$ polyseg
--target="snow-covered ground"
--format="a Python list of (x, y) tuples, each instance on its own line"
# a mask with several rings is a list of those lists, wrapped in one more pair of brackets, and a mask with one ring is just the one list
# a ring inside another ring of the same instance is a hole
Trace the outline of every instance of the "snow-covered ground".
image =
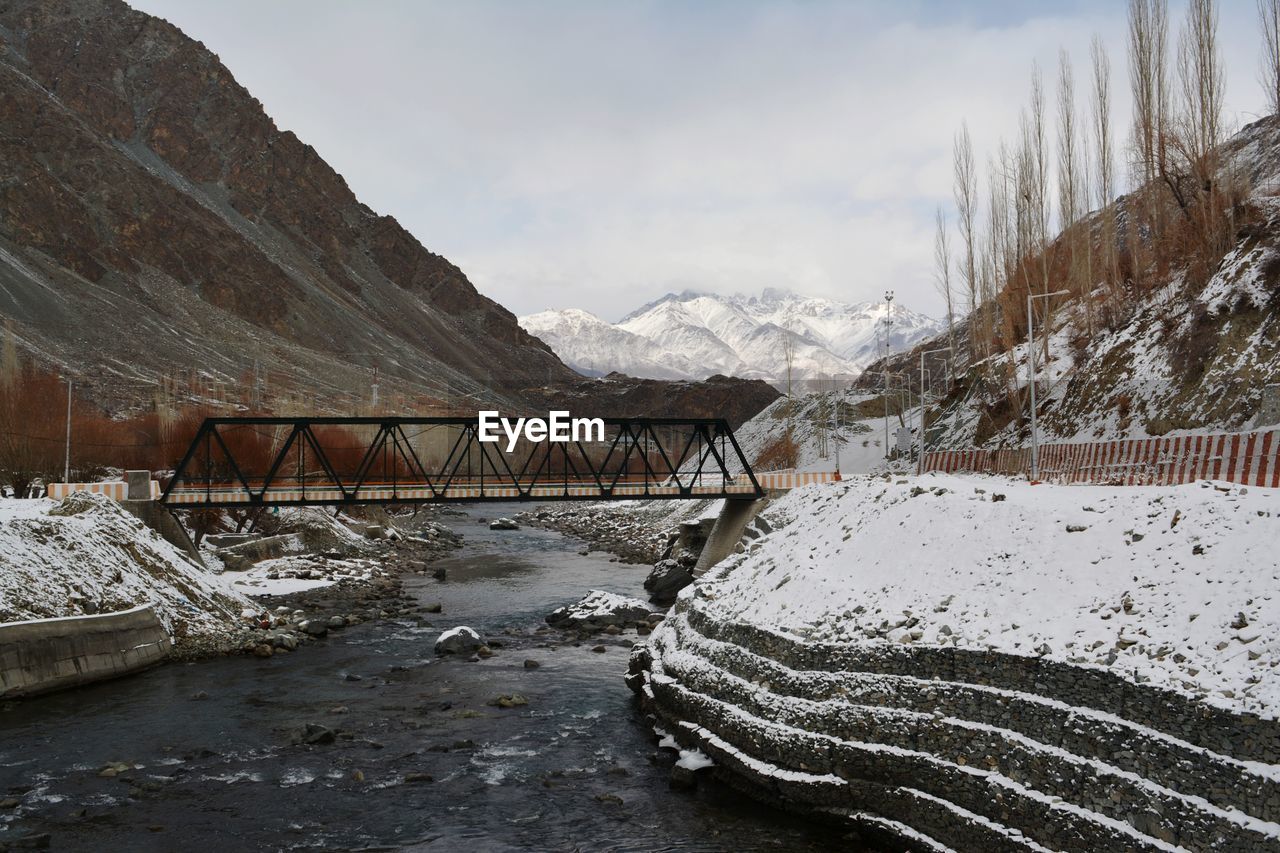
[(227, 573), (221, 577), (234, 589), (249, 596), (283, 595), (331, 586), (343, 580), (367, 582), (378, 574), (378, 561), (366, 558), (332, 559), (320, 555), (306, 554), (299, 556), (294, 555), (260, 561), (247, 571)]
[(238, 622), (243, 610), (252, 606), (245, 597), (179, 551), (108, 497), (79, 493), (59, 502), (48, 500), (0, 500), (0, 622), (113, 612), (151, 603), (168, 629), (180, 637), (193, 637), (219, 632)]
[[(906, 460), (886, 459), (885, 422), (884, 417), (860, 418), (850, 414), (854, 406), (879, 397), (846, 389), (797, 393), (791, 400), (783, 396), (734, 432), (745, 456), (757, 470), (763, 470), (756, 462), (762, 452), (789, 429), (798, 451), (797, 471), (840, 471), (843, 477), (887, 471), (903, 473), (914, 470), (913, 464)], [(896, 415), (890, 415), (888, 428), (890, 447), (896, 442), (896, 431), (902, 426)], [(918, 413), (912, 408), (905, 416), (909, 428), (918, 423)], [(836, 406), (840, 407), (841, 417), (835, 417)]]
[(1280, 491), (1205, 483), (1171, 487), (1034, 486), (994, 477), (930, 475), (902, 479), (867, 477), (795, 490), (768, 508), (768, 517), (781, 528), (717, 567), (699, 586), (714, 617), (760, 625), (803, 639), (873, 643), (912, 643), (996, 650), (1109, 668), (1124, 677), (1186, 693), (1220, 706), (1275, 717), (1280, 709), (1280, 555)]

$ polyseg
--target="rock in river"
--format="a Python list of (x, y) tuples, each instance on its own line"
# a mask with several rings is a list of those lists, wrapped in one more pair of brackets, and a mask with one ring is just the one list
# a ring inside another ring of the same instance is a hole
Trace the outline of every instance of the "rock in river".
[(650, 600), (656, 603), (669, 605), (674, 602), (679, 591), (694, 581), (691, 568), (682, 561), (671, 559), (664, 559), (655, 564), (653, 569), (644, 582), (644, 588), (652, 594)]
[(434, 650), (437, 655), (448, 654), (463, 654), (475, 652), (483, 645), (482, 637), (473, 629), (467, 626), (459, 626), (442, 633), (436, 640)]
[(511, 519), (503, 517), (490, 522), (489, 527), (492, 530), (520, 530), (519, 525)]
[(621, 626), (648, 619), (651, 609), (646, 602), (604, 591), (592, 590), (578, 602), (556, 609), (544, 620), (554, 628), (602, 628), (612, 625)]

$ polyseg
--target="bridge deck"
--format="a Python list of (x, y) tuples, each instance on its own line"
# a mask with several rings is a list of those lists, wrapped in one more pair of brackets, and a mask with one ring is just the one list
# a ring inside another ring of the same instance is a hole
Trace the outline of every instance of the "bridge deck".
[(724, 485), (693, 485), (685, 489), (679, 486), (648, 483), (619, 483), (613, 486), (577, 483), (567, 485), (550, 483), (521, 486), (491, 482), (460, 484), (456, 482), (447, 486), (432, 487), (425, 484), (413, 484), (365, 486), (345, 492), (341, 489), (317, 487), (308, 488), (273, 486), (264, 491), (251, 492), (234, 483), (208, 487), (182, 487), (172, 490), (165, 498), (165, 503), (175, 505), (202, 504), (306, 504), (387, 503), (443, 501), (472, 502), (486, 500), (516, 501), (523, 500), (595, 500), (649, 498), (677, 499), (682, 498), (750, 497), (757, 495), (757, 488), (749, 483), (732, 482)]

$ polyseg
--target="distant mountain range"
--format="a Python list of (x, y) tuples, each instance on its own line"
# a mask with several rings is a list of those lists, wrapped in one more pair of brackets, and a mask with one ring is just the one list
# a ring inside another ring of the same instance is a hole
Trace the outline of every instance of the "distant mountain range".
[[(820, 297), (808, 297), (769, 287), (757, 296), (727, 296), (691, 291), (667, 295), (640, 308), (613, 324), (581, 309), (549, 310), (519, 318), (520, 326), (549, 345), (564, 362), (585, 375), (604, 375), (614, 371), (638, 377), (670, 379), (700, 379), (715, 374), (780, 381), (787, 377), (786, 343), (792, 344), (792, 379), (858, 376), (865, 367), (883, 355), (886, 303), (846, 303)], [(900, 352), (940, 333), (944, 324), (895, 304), (889, 338), (889, 352)]]

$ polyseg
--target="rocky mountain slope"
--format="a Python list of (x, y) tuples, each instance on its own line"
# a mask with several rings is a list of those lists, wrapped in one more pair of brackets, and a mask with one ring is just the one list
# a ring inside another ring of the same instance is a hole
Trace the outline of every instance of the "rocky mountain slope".
[[(548, 393), (573, 393), (596, 410), (621, 397), (648, 398), (653, 391), (616, 376), (595, 401), (544, 343), (523, 330), (509, 311), (478, 293), (461, 269), (425, 248), (393, 218), (371, 211), (311, 146), (279, 127), (211, 51), (163, 20), (133, 10), (118, 0), (0, 0), (0, 269), (0, 320), (32, 363), (73, 376), (88, 398), (115, 411), (148, 405), (161, 387), (180, 401), (254, 400), (263, 409), (352, 413), (373, 407), (372, 384), (379, 382), (383, 410), (474, 410), (477, 400), (526, 409), (544, 406)], [(704, 394), (681, 385), (663, 402), (702, 410)], [(753, 413), (737, 405), (726, 414), (741, 420)]]
[(369, 385), (370, 367), (379, 365), (387, 378), (423, 393), (540, 384), (569, 374), (544, 345), (520, 329), (509, 312), (478, 293), (459, 268), (424, 248), (390, 216), (380, 216), (360, 203), (341, 177), (293, 133), (282, 131), (210, 51), (172, 26), (112, 0), (52, 2), (0, 2), (1, 158), (7, 167), (0, 188), (0, 315), (12, 319), (20, 342), (43, 362), (67, 366), (106, 393), (128, 398), (130, 388), (176, 366), (191, 366), (232, 383), (253, 368), (314, 388), (322, 398)]
[[(785, 351), (788, 341), (793, 348), (792, 379), (812, 379), (822, 377), (854, 377), (883, 350), (885, 303), (845, 303), (819, 297), (803, 297), (783, 290), (767, 289), (759, 296), (727, 296), (691, 291), (667, 295), (632, 312), (614, 325), (580, 309), (550, 310), (519, 318), (522, 327), (548, 342), (566, 363), (583, 373), (596, 376), (613, 371), (653, 378), (701, 378), (714, 373), (780, 382), (787, 376)], [(897, 305), (889, 337), (890, 351), (900, 351), (942, 331), (940, 323)]]

